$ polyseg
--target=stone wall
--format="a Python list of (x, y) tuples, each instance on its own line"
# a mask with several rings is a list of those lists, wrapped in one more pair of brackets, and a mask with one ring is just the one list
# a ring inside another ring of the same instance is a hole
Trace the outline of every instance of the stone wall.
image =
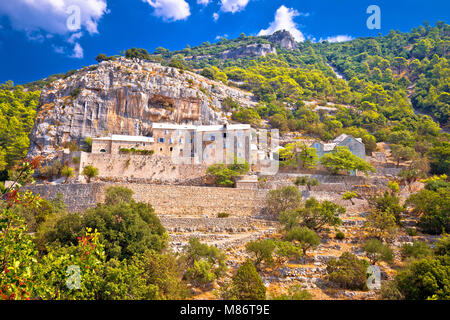
[(35, 185), (26, 188), (34, 192), (40, 193), (42, 197), (51, 199), (56, 197), (58, 192), (62, 193), (69, 211), (79, 211), (90, 207), (94, 207), (96, 203), (104, 201), (104, 191), (107, 186), (123, 186), (129, 188), (134, 191), (134, 200), (149, 203), (154, 207), (157, 214), (202, 215), (216, 216), (220, 212), (226, 212), (233, 216), (259, 216), (263, 207), (267, 190), (249, 190), (226, 188), (185, 186), (158, 185), (150, 184), (126, 183), (92, 183), (88, 184)]
[(109, 179), (114, 180), (118, 179), (131, 180), (140, 179), (144, 181), (148, 181), (152, 180), (156, 181), (171, 182), (183, 181), (195, 179), (205, 174), (207, 167), (203, 165), (186, 164), (176, 165), (172, 162), (170, 157), (154, 155), (111, 154), (99, 153), (88, 153), (82, 152), (80, 155), (80, 174), (83, 167), (87, 165), (92, 165), (99, 169), (99, 178)]
[(42, 197), (48, 199), (55, 199), (60, 192), (63, 196), (63, 199), (69, 211), (72, 212), (83, 211), (88, 208), (94, 207), (101, 199), (100, 195), (102, 194), (103, 184), (92, 183), (90, 184), (69, 184), (47, 185), (35, 185), (27, 186), (24, 188), (40, 195)]

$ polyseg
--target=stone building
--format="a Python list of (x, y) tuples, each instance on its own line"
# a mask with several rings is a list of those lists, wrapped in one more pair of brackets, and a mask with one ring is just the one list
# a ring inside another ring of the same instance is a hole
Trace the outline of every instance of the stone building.
[(165, 123), (153, 123), (150, 137), (114, 135), (107, 137), (93, 138), (92, 149), (92, 153), (98, 153), (119, 154), (121, 149), (152, 150), (155, 155), (169, 156), (176, 161), (178, 157), (183, 162), (205, 163), (210, 164), (220, 162), (225, 162), (235, 156), (251, 163), (252, 155), (255, 151), (255, 147), (252, 144), (252, 134), (251, 125), (244, 124), (204, 125), (200, 126)]
[(137, 150), (154, 150), (154, 138), (152, 137), (137, 136), (121, 135), (112, 135), (109, 137), (101, 137), (92, 139), (92, 153), (96, 153), (119, 154), (121, 149), (129, 149), (133, 148)]
[(361, 138), (355, 138), (350, 135), (342, 134), (336, 138), (331, 142), (327, 143), (316, 141), (310, 146), (317, 150), (317, 154), (319, 159), (325, 154), (330, 153), (335, 150), (336, 147), (340, 146), (347, 147), (355, 155), (362, 159), (365, 159), (365, 146)]

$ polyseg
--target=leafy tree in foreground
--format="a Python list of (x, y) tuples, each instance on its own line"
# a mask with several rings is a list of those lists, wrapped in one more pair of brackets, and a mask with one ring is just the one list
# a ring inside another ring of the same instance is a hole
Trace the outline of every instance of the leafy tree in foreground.
[(421, 300), (430, 299), (434, 300), (439, 299), (447, 300), (450, 299), (450, 256), (447, 255), (433, 259), (422, 259), (414, 261), (405, 269), (399, 272), (396, 277), (397, 287), (407, 300)]
[(101, 240), (105, 246), (105, 251), (108, 259), (115, 258), (120, 260), (131, 257), (136, 254), (145, 252), (147, 250), (152, 249), (158, 251), (166, 247), (168, 239), (166, 231), (155, 214), (153, 209), (149, 204), (139, 203), (132, 201), (128, 203), (123, 202), (113, 205), (105, 205), (99, 204), (96, 208), (88, 209), (82, 216), (76, 213), (64, 215), (39, 232), (37, 236), (37, 242), (43, 244), (49, 244), (57, 242), (64, 245), (76, 244), (76, 237), (82, 235), (85, 228), (92, 228), (97, 229), (100, 233)]

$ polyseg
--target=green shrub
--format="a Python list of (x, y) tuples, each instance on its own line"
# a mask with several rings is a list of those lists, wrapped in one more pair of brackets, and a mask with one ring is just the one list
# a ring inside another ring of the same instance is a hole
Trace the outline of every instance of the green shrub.
[(125, 187), (115, 186), (111, 186), (106, 188), (105, 193), (105, 204), (108, 205), (114, 205), (122, 203), (131, 203), (133, 200), (133, 196), (134, 192), (130, 189)]
[(226, 218), (230, 216), (230, 214), (225, 212), (221, 212), (217, 214), (217, 217), (220, 218)]
[(187, 268), (185, 276), (193, 285), (205, 285), (224, 275), (227, 268), (225, 262), (225, 253), (214, 246), (201, 243), (198, 238), (191, 238), (184, 250), (185, 251), (184, 255), (186, 262)]
[(237, 272), (233, 277), (230, 291), (228, 294), (229, 298), (240, 300), (266, 300), (266, 288), (263, 283), (263, 282), (254, 265), (251, 261), (247, 261), (241, 265)]
[(362, 247), (370, 261), (371, 264), (375, 264), (379, 261), (384, 261), (389, 263), (393, 262), (394, 257), (392, 250), (388, 244), (382, 244), (380, 240), (376, 239), (371, 239), (364, 243)]
[(147, 250), (154, 250), (159, 251), (166, 247), (168, 242), (168, 236), (158, 217), (154, 213), (153, 208), (147, 204), (132, 201), (128, 203), (124, 202), (118, 202), (115, 204), (98, 204), (96, 208), (89, 209), (82, 215), (78, 213), (72, 213), (63, 215), (52, 221), (38, 231), (37, 237), (37, 241), (41, 246), (41, 250), (47, 250), (50, 245), (56, 243), (63, 245), (77, 244), (77, 238), (83, 235), (86, 228), (97, 229), (100, 234), (100, 239), (105, 245), (105, 250), (108, 259), (115, 258), (120, 260), (131, 257), (135, 254), (143, 253)]
[(443, 237), (437, 241), (434, 248), (434, 253), (437, 255), (443, 256), (446, 255), (450, 255), (450, 235), (445, 234), (445, 235), (441, 236)]
[(406, 268), (398, 272), (396, 279), (398, 289), (407, 300), (414, 300), (439, 299), (446, 300), (450, 299), (450, 256), (442, 256), (435, 259), (422, 259), (414, 261)]
[(92, 178), (97, 177), (99, 173), (98, 168), (95, 167), (91, 165), (90, 165), (83, 167), (82, 175), (83, 175), (87, 178), (87, 182), (90, 183)]
[(185, 275), (186, 279), (193, 284), (198, 286), (202, 286), (210, 283), (216, 279), (216, 275), (212, 271), (212, 264), (205, 260), (198, 260), (194, 262), (193, 266), (187, 268)]
[(291, 186), (287, 186), (282, 188), (269, 191), (266, 198), (266, 209), (268, 214), (277, 218), (279, 214), (285, 211), (297, 210), (296, 209), (301, 206), (302, 196), (297, 187)]
[(341, 231), (339, 231), (335, 234), (335, 238), (339, 240), (343, 240), (345, 238), (345, 234)]
[(338, 259), (332, 259), (328, 261), (326, 269), (330, 281), (338, 285), (343, 288), (353, 290), (366, 290), (367, 286), (366, 282), (367, 280), (367, 276), (366, 272), (369, 265), (367, 261), (358, 259), (356, 255), (348, 252), (344, 252)]
[(300, 227), (298, 226), (293, 228), (286, 233), (285, 238), (288, 241), (295, 241), (299, 242), (304, 255), (306, 256), (307, 250), (317, 247), (320, 243), (320, 239), (318, 235), (314, 231), (310, 229), (305, 227)]
[(409, 236), (416, 236), (417, 234), (417, 230), (414, 228), (408, 228), (407, 227), (406, 232)]
[(306, 290), (302, 289), (300, 285), (294, 285), (289, 288), (289, 290), (288, 294), (285, 294), (273, 297), (273, 300), (312, 300), (312, 295)]
[(430, 247), (426, 242), (420, 241), (414, 241), (412, 245), (410, 244), (404, 244), (401, 248), (401, 255), (403, 260), (410, 258), (418, 259), (428, 257), (432, 257), (433, 253)]
[(250, 253), (254, 257), (253, 261), (256, 267), (258, 268), (262, 262), (263, 262), (269, 266), (273, 264), (273, 254), (275, 247), (274, 241), (269, 239), (264, 239), (266, 240), (261, 240), (251, 241), (246, 244), (246, 251)]
[(276, 247), (275, 251), (275, 255), (286, 258), (290, 260), (297, 260), (303, 256), (303, 252), (302, 249), (291, 242), (287, 241), (274, 241), (274, 243)]

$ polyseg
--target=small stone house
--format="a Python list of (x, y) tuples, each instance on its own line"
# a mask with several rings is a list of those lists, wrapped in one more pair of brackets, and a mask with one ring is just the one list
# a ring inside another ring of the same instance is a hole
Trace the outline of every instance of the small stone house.
[(154, 138), (152, 137), (139, 136), (119, 135), (113, 135), (109, 137), (92, 138), (92, 153), (96, 153), (119, 154), (121, 149), (129, 149), (133, 148), (137, 150), (154, 150)]
[(365, 146), (361, 138), (355, 138), (350, 135), (342, 134), (329, 143), (319, 142), (318, 141), (314, 142), (311, 146), (317, 150), (317, 154), (319, 159), (325, 154), (333, 152), (337, 146), (347, 147), (355, 155), (362, 159), (365, 159)]

